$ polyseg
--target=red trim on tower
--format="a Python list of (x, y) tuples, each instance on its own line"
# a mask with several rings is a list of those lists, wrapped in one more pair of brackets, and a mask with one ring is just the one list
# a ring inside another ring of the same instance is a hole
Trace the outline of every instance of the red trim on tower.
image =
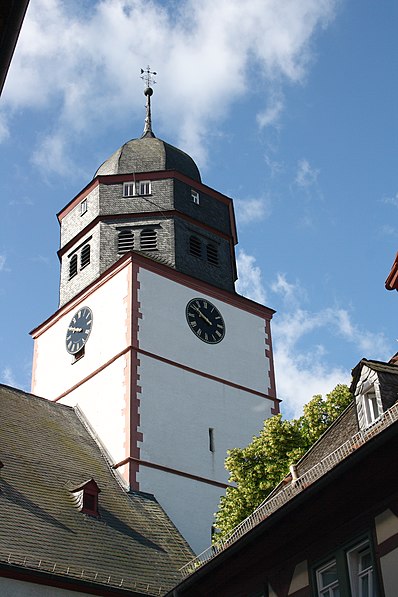
[[(131, 348), (130, 354), (131, 366), (131, 372), (130, 385), (131, 389), (130, 402), (130, 416), (127, 421), (130, 427), (130, 442), (128, 458), (128, 465), (129, 487), (134, 490), (139, 490), (139, 484), (137, 479), (137, 475), (139, 471), (140, 453), (140, 449), (137, 443), (143, 440), (143, 435), (138, 430), (140, 423), (140, 400), (141, 388), (138, 383), (139, 379), (139, 370), (140, 362), (137, 351)], [(139, 271), (139, 266), (133, 262), (132, 264), (131, 305), (131, 347), (135, 346), (139, 347), (139, 320), (142, 316), (140, 312), (139, 291), (140, 285), (138, 277)]]

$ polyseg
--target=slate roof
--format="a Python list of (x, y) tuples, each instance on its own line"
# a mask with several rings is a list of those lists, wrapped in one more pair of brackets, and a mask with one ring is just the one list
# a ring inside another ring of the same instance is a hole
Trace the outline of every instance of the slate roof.
[(353, 394), (357, 384), (361, 373), (362, 368), (364, 365), (377, 372), (382, 373), (387, 373), (393, 375), (398, 375), (398, 366), (395, 364), (388, 363), (374, 360), (362, 359), (356, 366), (352, 371), (352, 382), (350, 390)]
[(194, 180), (201, 182), (200, 174), (197, 166), (194, 161), (189, 155), (177, 148), (155, 137), (144, 137), (137, 139), (132, 139), (123, 145), (99, 167), (94, 176), (105, 175), (128, 174), (156, 171), (171, 170), (176, 170)]
[[(56, 563), (55, 575), (73, 578), (81, 575), (84, 580), (132, 589), (127, 595), (140, 594), (161, 595), (179, 580), (178, 569), (192, 557), (192, 552), (153, 496), (138, 492), (128, 493), (122, 488), (96, 442), (91, 436), (73, 408), (52, 402), (0, 384), (0, 460), (4, 465), (0, 472), (0, 518), (1, 522), (0, 567), (4, 571), (4, 563), (23, 563), (32, 570), (39, 568), (50, 571)], [(78, 511), (69, 489), (80, 485), (93, 477), (101, 491), (99, 495), (99, 519), (91, 517)]]

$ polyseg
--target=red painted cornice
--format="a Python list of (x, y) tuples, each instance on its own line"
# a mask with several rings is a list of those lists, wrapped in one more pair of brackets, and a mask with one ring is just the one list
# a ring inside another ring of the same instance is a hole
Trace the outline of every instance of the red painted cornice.
[(394, 290), (394, 289), (398, 291), (398, 252), (397, 252), (395, 260), (390, 273), (385, 283), (385, 286), (387, 290)]

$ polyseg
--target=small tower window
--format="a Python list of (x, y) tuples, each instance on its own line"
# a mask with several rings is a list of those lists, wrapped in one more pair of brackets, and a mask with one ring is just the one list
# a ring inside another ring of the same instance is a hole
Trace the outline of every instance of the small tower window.
[(69, 279), (71, 279), (75, 276), (77, 275), (78, 265), (78, 261), (77, 254), (74, 254), (71, 258), (69, 264)]
[(214, 428), (209, 428), (209, 451), (213, 453), (215, 452), (214, 437)]
[(81, 269), (85, 268), (90, 262), (90, 245), (88, 244), (82, 248), (80, 259), (81, 259)]
[(218, 265), (219, 263), (218, 254), (218, 250), (217, 246), (212, 244), (208, 244), (207, 247), (207, 261), (213, 265)]
[(80, 214), (83, 215), (87, 212), (88, 207), (87, 206), (87, 198), (86, 198), (82, 200), (80, 204)]
[(192, 235), (189, 239), (189, 253), (194, 256), (200, 258), (202, 254), (202, 245), (201, 240), (197, 237)]
[(133, 232), (129, 229), (124, 229), (119, 232), (118, 239), (118, 253), (123, 254), (129, 251), (134, 249), (134, 236)]
[(131, 197), (135, 196), (135, 183), (133, 182), (126, 182), (124, 183), (123, 184), (123, 197)]
[(149, 181), (139, 181), (137, 184), (137, 194), (140, 195), (150, 195), (151, 193), (151, 182)]
[(156, 230), (152, 229), (143, 229), (140, 235), (140, 249), (146, 251), (157, 251), (157, 235)]
[(200, 203), (200, 199), (199, 194), (196, 190), (192, 189), (191, 190), (191, 198), (194, 204), (199, 205)]

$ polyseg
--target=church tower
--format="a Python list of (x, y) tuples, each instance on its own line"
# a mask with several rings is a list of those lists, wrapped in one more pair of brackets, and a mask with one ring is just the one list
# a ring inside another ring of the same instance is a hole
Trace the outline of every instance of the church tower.
[[(151, 88), (147, 69), (146, 116), (143, 136), (126, 143), (99, 167), (92, 181), (58, 213), (61, 235), (59, 254), (61, 265), (59, 309), (31, 333), (35, 341), (31, 392), (55, 401), (79, 407), (107, 451), (112, 464), (129, 490), (153, 493), (196, 552), (209, 546), (212, 518), (228, 481), (224, 463), (227, 449), (246, 445), (262, 426), (264, 419), (278, 412), (274, 378), (270, 323), (274, 311), (235, 293), (236, 266), (234, 249), (237, 239), (232, 199), (203, 184), (196, 163), (185, 153), (154, 136), (151, 121)], [(65, 447), (73, 458), (73, 445)]]

